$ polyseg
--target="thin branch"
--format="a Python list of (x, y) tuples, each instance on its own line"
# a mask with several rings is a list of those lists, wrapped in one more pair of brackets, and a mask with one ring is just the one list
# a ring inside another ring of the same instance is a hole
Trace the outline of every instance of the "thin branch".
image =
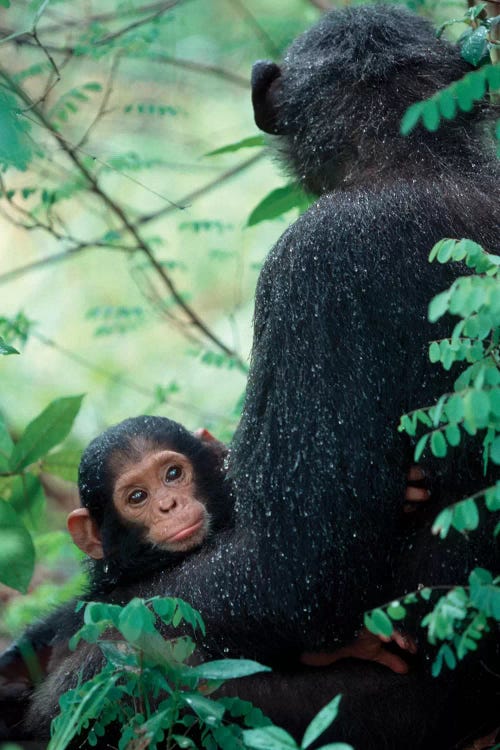
[(153, 21), (160, 17), (169, 10), (176, 5), (178, 5), (181, 0), (171, 0), (171, 2), (164, 3), (158, 10), (145, 18), (141, 18), (129, 24), (114, 32), (111, 32), (94, 43), (98, 46), (105, 44), (124, 35), (130, 31)]
[[(127, 216), (123, 208), (110, 197), (75, 152), (54, 128), (52, 124), (42, 111), (34, 107), (33, 112), (51, 135), (59, 142), (63, 150), (76, 167), (85, 178), (90, 188), (121, 222), (123, 226), (135, 241), (137, 248), (141, 250), (164, 283), (176, 303), (184, 312), (193, 326), (199, 329), (206, 337), (211, 342), (228, 356), (234, 359), (240, 366), (244, 366), (237, 353), (227, 346), (217, 335), (213, 333), (190, 305), (185, 301), (172, 280), (141, 235), (136, 227)], [(13, 81), (7, 73), (0, 68), (0, 73), (9, 86), (28, 104), (32, 104), (31, 100), (27, 93)]]
[[(228, 170), (211, 182), (191, 192), (184, 197), (181, 202), (183, 206), (189, 207), (192, 202), (206, 193), (245, 170), (264, 158), (265, 154), (262, 150), (259, 153)], [(168, 206), (153, 213), (145, 215), (137, 220), (136, 225), (141, 226), (161, 218), (170, 213), (174, 210), (172, 206)]]
[[(86, 242), (79, 242), (76, 246), (56, 254), (51, 255), (12, 270), (0, 275), (0, 284), (11, 281), (29, 272), (66, 260), (84, 251), (100, 247), (112, 250), (119, 249), (128, 252), (135, 252), (138, 248), (104, 243), (96, 240)], [(182, 205), (188, 205), (196, 199), (211, 192), (225, 182), (253, 165), (263, 158), (263, 152), (237, 165), (203, 186), (188, 194), (181, 199)], [(174, 210), (174, 206), (170, 206), (165, 209), (142, 217), (135, 222), (136, 227), (145, 225), (160, 218)], [(44, 229), (51, 231), (44, 225), (37, 225), (32, 227), (22, 226), (27, 229)]]
[[(89, 26), (96, 22), (104, 23), (110, 21), (116, 21), (117, 17), (117, 11), (93, 15), (83, 19), (81, 18), (70, 19), (42, 27), (41, 31), (50, 33), (57, 32), (65, 32), (68, 28), (75, 27)], [(186, 0), (162, 0), (162, 2), (154, 2), (138, 8), (120, 9), (120, 17), (159, 12), (164, 12), (186, 2)]]
[(88, 139), (93, 129), (104, 115), (112, 93), (114, 80), (118, 67), (120, 56), (116, 55), (112, 62), (110, 72), (106, 84), (103, 96), (100, 103), (98, 110), (95, 116), (74, 148), (81, 149)]

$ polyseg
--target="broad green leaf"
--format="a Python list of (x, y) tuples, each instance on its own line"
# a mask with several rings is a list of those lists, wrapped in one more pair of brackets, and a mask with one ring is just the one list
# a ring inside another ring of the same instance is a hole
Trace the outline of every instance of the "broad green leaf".
[(45, 513), (46, 501), (44, 491), (40, 481), (38, 477), (30, 473), (26, 472), (21, 475), (16, 477), (12, 484), (10, 500), (10, 504), (18, 514), (22, 517), (24, 522), (32, 529), (39, 530), (45, 519)]
[(281, 728), (274, 726), (270, 726), (257, 729), (252, 729), (243, 731), (243, 740), (245, 746), (257, 750), (298, 750), (298, 745), (290, 734)]
[(26, 170), (32, 157), (32, 145), (26, 133), (30, 128), (26, 118), (20, 115), (15, 98), (4, 88), (0, 90), (0, 164), (6, 168), (12, 166), (22, 171)]
[(247, 676), (261, 672), (271, 671), (269, 667), (260, 664), (254, 661), (242, 659), (225, 659), (205, 663), (197, 666), (192, 669), (192, 673), (201, 679), (205, 679), (224, 680)]
[(10, 456), (14, 448), (14, 444), (10, 435), (9, 431), (2, 414), (0, 412), (0, 472), (7, 471), (9, 470), (10, 462)]
[(255, 135), (243, 139), (231, 144), (219, 148), (209, 152), (205, 156), (209, 157), (225, 153), (235, 152), (244, 148), (261, 147), (266, 146), (264, 136), (260, 135)]
[(390, 637), (394, 629), (391, 621), (387, 614), (381, 609), (375, 609), (364, 614), (364, 624), (370, 631), (376, 635), (382, 635), (380, 636)]
[(247, 223), (248, 227), (253, 226), (263, 221), (274, 219), (293, 209), (304, 210), (308, 204), (308, 200), (304, 193), (296, 183), (289, 184), (271, 191), (252, 211)]
[(480, 26), (467, 33), (467, 34), (462, 43), (461, 50), (461, 55), (464, 60), (474, 66), (478, 66), (480, 62), (489, 57), (489, 48), (487, 36), (488, 32), (485, 26)]
[(18, 471), (40, 458), (67, 437), (80, 408), (83, 395), (73, 397), (61, 398), (54, 401), (37, 417), (29, 424), (15, 447), (12, 455), (11, 464), (14, 470)]
[(315, 741), (332, 723), (336, 718), (338, 714), (339, 706), (342, 696), (338, 695), (319, 711), (309, 725), (306, 730), (301, 744), (301, 748), (305, 749)]
[(137, 641), (142, 635), (154, 633), (155, 631), (153, 614), (140, 599), (134, 598), (124, 607), (120, 614), (118, 621), (118, 628), (125, 638), (127, 640), (133, 643)]
[(0, 499), (0, 581), (5, 584), (23, 593), (27, 591), (33, 572), (35, 557), (35, 551), (31, 536), (17, 513), (6, 501)]
[(182, 700), (185, 701), (202, 721), (209, 726), (218, 726), (222, 720), (225, 710), (224, 706), (216, 702), (202, 696), (198, 693), (181, 693)]

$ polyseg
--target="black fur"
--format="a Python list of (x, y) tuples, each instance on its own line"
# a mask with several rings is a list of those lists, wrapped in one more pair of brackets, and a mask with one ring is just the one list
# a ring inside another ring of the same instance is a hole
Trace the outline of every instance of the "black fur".
[[(244, 413), (233, 443), (229, 471), (236, 498), (234, 531), (222, 534), (216, 546), (192, 555), (173, 572), (160, 571), (138, 584), (117, 586), (109, 598), (116, 602), (161, 593), (183, 596), (202, 612), (207, 625), (206, 651), (212, 655), (241, 654), (273, 662), (297, 658), (299, 651), (330, 647), (352, 636), (366, 608), (398, 593), (401, 576), (408, 590), (420, 583), (464, 582), (468, 571), (478, 563), (497, 568), (497, 551), (488, 533), (452, 539), (458, 550), (451, 558), (426, 536), (419, 566), (405, 565), (414, 553), (410, 545), (395, 550), (405, 471), (411, 459), (411, 447), (396, 431), (399, 415), (449, 390), (450, 377), (427, 363), (427, 341), (447, 334), (450, 322), (429, 326), (426, 313), (429, 298), (449, 285), (464, 268), (428, 265), (427, 256), (432, 245), (443, 236), (471, 238), (498, 252), (498, 166), (483, 137), (493, 110), (485, 104), (430, 133), (419, 127), (408, 140), (399, 135), (399, 120), (408, 104), (431, 95), (468, 71), (457, 47), (436, 39), (430, 24), (399, 7), (369, 6), (332, 12), (290, 46), (280, 75), (257, 76), (258, 121), (277, 135), (278, 148), (304, 185), (321, 197), (281, 237), (267, 258), (257, 287), (253, 353)], [(422, 676), (414, 709), (403, 688), (409, 719), (394, 737), (388, 729), (386, 745), (373, 728), (379, 720), (369, 710), (353, 729), (360, 747), (441, 748), (455, 740), (448, 710), (428, 717), (423, 695), (437, 689)], [(442, 469), (442, 501), (457, 499), (482, 485), (478, 448), (466, 466), (456, 459)], [(61, 670), (33, 708), (38, 716), (50, 717), (56, 711), (54, 697), (71, 684)], [(389, 723), (400, 702), (393, 694), (394, 677), (386, 673), (377, 683)], [(357, 686), (354, 672), (349, 700), (371, 689)], [(453, 699), (454, 676), (442, 700)], [(287, 708), (286, 690), (280, 699)], [(370, 732), (380, 739), (371, 744)]]

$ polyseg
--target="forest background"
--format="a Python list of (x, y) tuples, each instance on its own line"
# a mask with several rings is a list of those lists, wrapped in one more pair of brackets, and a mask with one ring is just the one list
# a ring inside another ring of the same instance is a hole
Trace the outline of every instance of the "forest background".
[[(1, 490), (18, 511), (35, 544), (19, 561), (14, 555), (28, 543), (16, 533), (1, 537), (0, 578), (13, 586), (0, 588), (0, 635), (8, 639), (47, 606), (69, 596), (80, 587), (79, 558), (63, 529), (68, 504), (60, 486), (45, 478), (45, 473), (73, 481), (82, 447), (104, 428), (126, 417), (144, 413), (166, 414), (193, 429), (204, 425), (222, 440), (229, 440), (239, 417), (250, 348), (254, 288), (262, 261), (275, 240), (307, 202), (276, 164), (252, 120), (249, 91), (249, 67), (258, 58), (278, 59), (291, 40), (315, 20), (324, 8), (356, 3), (313, 0), (172, 0), (160, 2), (18, 1), (0, 0), (0, 163), (0, 221), (2, 226), (0, 332), (2, 352), (18, 351), (2, 358), (0, 413), (14, 442), (49, 404), (63, 433), (72, 430), (62, 449), (37, 460), (34, 471), (1, 479)], [(439, 25), (464, 13), (468, 5), (460, 0), (407, 0), (406, 5)], [(455, 38), (468, 28), (459, 23), (448, 31)], [(29, 587), (29, 596), (19, 597), (14, 590)], [(81, 405), (75, 394), (86, 394)]]

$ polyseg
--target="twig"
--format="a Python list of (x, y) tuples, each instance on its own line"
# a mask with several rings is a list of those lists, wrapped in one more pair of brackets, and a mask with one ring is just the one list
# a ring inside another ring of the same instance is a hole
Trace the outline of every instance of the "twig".
[[(77, 18), (63, 21), (50, 25), (44, 26), (42, 30), (49, 33), (66, 31), (68, 28), (75, 27), (89, 26), (96, 22), (104, 23), (108, 21), (116, 21), (117, 17), (116, 11), (93, 15), (85, 19)], [(150, 13), (155, 13), (155, 11), (164, 12), (173, 8), (178, 5), (183, 4), (187, 0), (162, 0), (162, 2), (154, 2), (138, 8), (120, 9), (120, 17)]]
[[(81, 242), (76, 246), (59, 253), (48, 256), (26, 265), (19, 267), (0, 275), (0, 284), (10, 281), (34, 270), (66, 260), (77, 254), (95, 247), (103, 247), (110, 250), (119, 249), (129, 252), (135, 252), (135, 247), (112, 245), (93, 240), (88, 242)], [(187, 204), (215, 189), (225, 182), (262, 159), (264, 154), (260, 153), (234, 167), (203, 186), (188, 194), (181, 200), (181, 204)], [(175, 209), (172, 205), (165, 209), (142, 217), (135, 222), (135, 226), (143, 226), (162, 217)], [(34, 226), (33, 229), (40, 228), (50, 230), (44, 226)]]
[[(141, 236), (137, 228), (129, 219), (122, 207), (111, 198), (108, 194), (99, 184), (94, 176), (87, 168), (80, 158), (55, 129), (44, 113), (37, 108), (33, 108), (33, 112), (51, 135), (60, 143), (63, 150), (76, 167), (85, 178), (90, 188), (119, 220), (127, 231), (133, 238), (137, 246), (147, 258), (169, 291), (177, 305), (183, 310), (193, 326), (199, 329), (205, 336), (211, 342), (228, 356), (234, 359), (240, 366), (245, 367), (238, 354), (226, 345), (217, 335), (213, 333), (190, 305), (185, 302), (172, 280), (154, 254), (151, 249)], [(6, 72), (0, 69), (0, 73), (9, 86), (28, 104), (32, 104), (31, 99), (25, 91), (14, 82)]]
[(106, 108), (112, 93), (114, 80), (118, 67), (120, 57), (118, 53), (113, 59), (110, 71), (103, 96), (97, 112), (95, 116), (75, 147), (80, 150), (87, 141), (93, 129), (101, 118), (104, 116)]

